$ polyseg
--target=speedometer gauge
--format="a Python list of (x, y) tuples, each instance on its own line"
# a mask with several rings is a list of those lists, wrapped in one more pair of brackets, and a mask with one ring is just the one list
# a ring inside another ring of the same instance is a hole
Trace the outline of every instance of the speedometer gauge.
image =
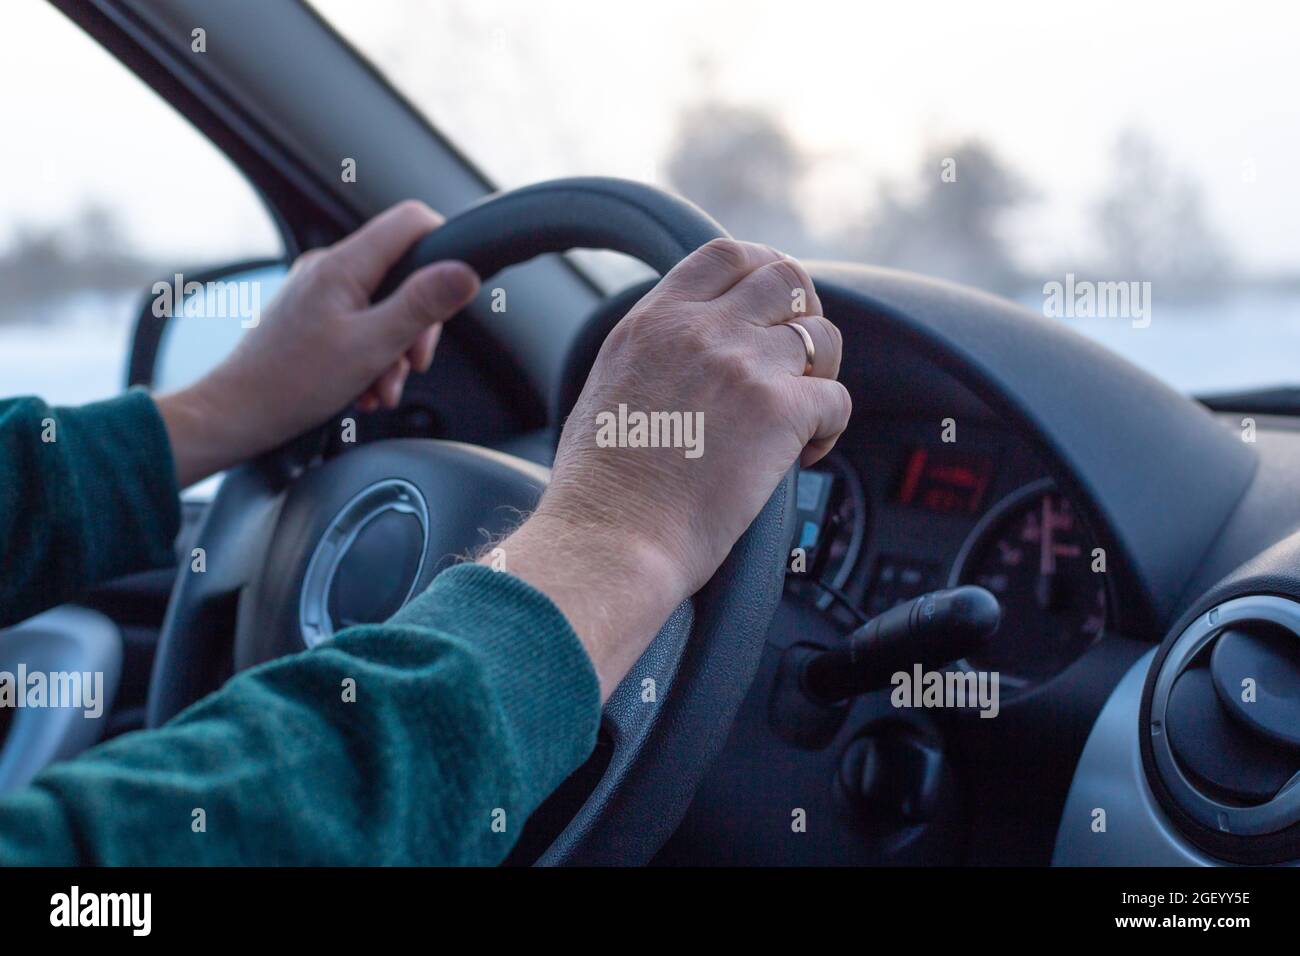
[(974, 528), (954, 563), (949, 585), (973, 584), (986, 588), (999, 598), (1003, 611), (1001, 627), (980, 654), (964, 663), (977, 670), (999, 671), (1003, 683), (1015, 688), (1051, 677), (1075, 659), (1103, 633), (1107, 617), (1107, 597), (1104, 573), (1095, 569), (1095, 543), (1067, 498), (1060, 494), (1049, 479), (1026, 486), (994, 506)]

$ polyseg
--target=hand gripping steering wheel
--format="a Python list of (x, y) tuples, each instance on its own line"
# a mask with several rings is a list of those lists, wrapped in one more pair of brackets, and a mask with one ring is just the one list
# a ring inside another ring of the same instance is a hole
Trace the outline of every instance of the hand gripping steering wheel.
[[(156, 727), (240, 669), (301, 649), (329, 633), (328, 573), (355, 575), (354, 585), (367, 583), (367, 554), (347, 552), (350, 534), (378, 515), (391, 516), (387, 548), (401, 548), (415, 578), (408, 594), (418, 593), (456, 555), (483, 542), (481, 531), (505, 532), (519, 512), (533, 508), (547, 481), (546, 470), (492, 450), (446, 441), (399, 439), (358, 446), (307, 470), (285, 487), (255, 462), (229, 472), (202, 520), (195, 543), (206, 550), (206, 573), (194, 574), (184, 565), (172, 594), (158, 646), (149, 694), (148, 724)], [(719, 752), (759, 664), (765, 634), (781, 596), (793, 518), (793, 468), (707, 585), (674, 613), (604, 707), (601, 735), (611, 747), (602, 775), (576, 813), (541, 856), (543, 864), (645, 864), (676, 829), (709, 763)], [(645, 185), (611, 179), (581, 178), (548, 182), (492, 196), (447, 221), (415, 246), (388, 278), (387, 289), (424, 264), (446, 259), (466, 260), (485, 281), (501, 269), (541, 255), (580, 247), (614, 250), (634, 256), (663, 274), (700, 245), (727, 233), (694, 205)], [(654, 680), (654, 701), (643, 701), (644, 680)]]

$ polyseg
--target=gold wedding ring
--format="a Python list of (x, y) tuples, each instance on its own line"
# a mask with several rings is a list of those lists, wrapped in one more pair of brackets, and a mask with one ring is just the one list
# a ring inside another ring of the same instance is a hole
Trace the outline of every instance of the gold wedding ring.
[(810, 374), (814, 367), (816, 352), (812, 336), (806, 328), (796, 320), (790, 320), (781, 324), (791, 328), (798, 333), (804, 345), (806, 361), (802, 374), (806, 376)]

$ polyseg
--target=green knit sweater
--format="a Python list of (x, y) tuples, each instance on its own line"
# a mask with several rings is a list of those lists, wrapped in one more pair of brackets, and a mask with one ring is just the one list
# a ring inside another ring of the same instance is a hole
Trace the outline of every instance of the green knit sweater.
[[(129, 733), (41, 773), (28, 788), (0, 798), (0, 864), (495, 864), (507, 856), (531, 810), (590, 755), (599, 719), (599, 688), (591, 663), (565, 618), (545, 596), (517, 578), (476, 565), (453, 566), (386, 624), (350, 628), (322, 646), (244, 672), (158, 730)], [(163, 424), (149, 395), (138, 392), (78, 409), (52, 409), (32, 398), (0, 402), (0, 625), (13, 623), (117, 575), (175, 562), (172, 543), (179, 524), (173, 460)], [(355, 680), (355, 700), (343, 690)]]

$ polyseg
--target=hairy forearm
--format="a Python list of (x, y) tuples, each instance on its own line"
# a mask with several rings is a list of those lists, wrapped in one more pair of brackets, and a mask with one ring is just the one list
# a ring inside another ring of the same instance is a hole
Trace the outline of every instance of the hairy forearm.
[(651, 544), (540, 510), (515, 532), (481, 557), (479, 561), (517, 576), (546, 595), (562, 611), (592, 660), (599, 680), (602, 702), (606, 701), (656, 635), (678, 604), (689, 595), (679, 571)]

